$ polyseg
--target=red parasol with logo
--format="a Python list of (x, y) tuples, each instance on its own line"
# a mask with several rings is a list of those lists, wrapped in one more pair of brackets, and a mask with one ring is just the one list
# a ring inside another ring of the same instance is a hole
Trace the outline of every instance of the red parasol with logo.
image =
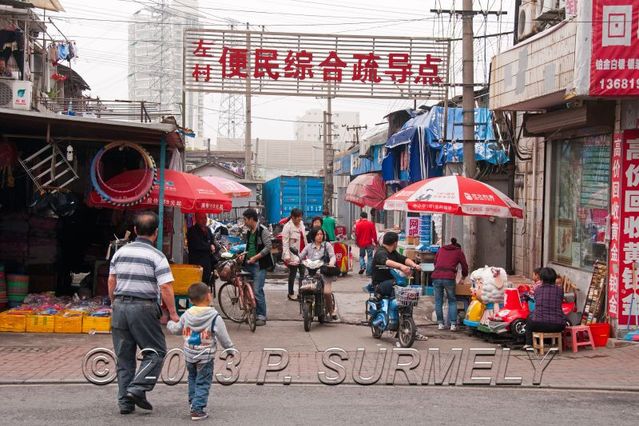
[[(192, 174), (171, 170), (165, 170), (164, 206), (180, 208), (183, 213), (219, 213), (232, 210), (232, 199), (202, 178)], [(106, 181), (107, 187), (115, 191), (126, 191), (137, 186), (144, 177), (145, 170), (140, 169), (126, 171)], [(141, 209), (157, 207), (159, 202), (159, 186), (157, 180), (150, 193), (141, 203), (128, 207), (132, 209)], [(124, 208), (115, 206), (102, 198), (96, 191), (92, 191), (88, 197), (87, 204), (92, 207), (113, 208)]]

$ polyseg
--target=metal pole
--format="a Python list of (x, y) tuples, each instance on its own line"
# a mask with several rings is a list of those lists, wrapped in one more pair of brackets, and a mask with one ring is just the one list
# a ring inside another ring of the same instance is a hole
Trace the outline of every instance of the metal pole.
[[(247, 59), (247, 74), (246, 83), (245, 104), (246, 108), (245, 113), (246, 117), (245, 124), (246, 122), (245, 133), (245, 179), (252, 179), (253, 177), (251, 137), (251, 128), (252, 124), (251, 117), (251, 82), (252, 78), (251, 73), (251, 37), (250, 33), (246, 33)], [(249, 28), (248, 23), (247, 25), (247, 31)]]
[(332, 110), (332, 104), (331, 83), (328, 81), (328, 93), (326, 118), (325, 123), (325, 131), (324, 168), (325, 172), (324, 177), (324, 209), (332, 213), (332, 201), (334, 189), (333, 180), (333, 145), (332, 141), (333, 133)]
[(160, 159), (159, 182), (158, 212), (159, 223), (158, 224), (158, 237), (156, 243), (156, 248), (162, 252), (163, 246), (163, 233), (164, 211), (165, 185), (165, 177), (166, 155), (166, 139), (164, 136), (161, 138), (160, 151)]
[[(475, 178), (476, 174), (476, 168), (474, 134), (474, 80), (473, 37), (473, 19), (474, 17), (472, 0), (464, 0), (463, 5), (463, 82), (463, 136), (464, 140), (463, 151), (464, 166), (463, 170), (466, 177)], [(473, 269), (476, 264), (476, 230), (477, 224), (476, 217), (464, 217), (464, 226), (465, 250), (468, 261)]]
[(253, 174), (252, 179), (253, 177), (254, 179), (257, 168), (259, 151), (259, 138), (256, 138), (255, 158), (254, 163)]

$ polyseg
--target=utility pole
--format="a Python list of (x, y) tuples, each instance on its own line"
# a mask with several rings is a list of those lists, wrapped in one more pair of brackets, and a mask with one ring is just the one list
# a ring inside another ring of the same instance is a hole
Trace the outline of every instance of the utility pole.
[(332, 201), (334, 189), (333, 180), (334, 158), (333, 145), (332, 141), (333, 137), (332, 104), (331, 83), (328, 81), (328, 87), (327, 110), (324, 114), (324, 180), (324, 209), (332, 213)]
[(355, 142), (354, 140), (355, 145), (359, 144), (359, 131), (363, 129), (367, 129), (367, 125), (362, 126), (360, 125), (353, 126), (343, 125), (347, 130), (348, 131), (355, 131)]
[[(253, 172), (251, 138), (251, 126), (252, 128), (251, 111), (251, 60), (250, 56), (247, 59), (247, 74), (246, 83), (245, 104), (246, 108), (245, 113), (245, 121), (246, 125), (245, 132), (245, 179), (253, 179)], [(251, 50), (251, 34), (247, 32), (246, 37), (246, 41), (247, 55), (250, 55)], [(247, 22), (247, 31), (251, 30)]]
[[(474, 83), (473, 20), (474, 16), (472, 0), (464, 0), (462, 20), (463, 24), (462, 56), (463, 60), (463, 98), (462, 102), (463, 114), (463, 136), (464, 140), (463, 147), (463, 172), (466, 177), (475, 178), (476, 174), (476, 170), (474, 126)], [(477, 243), (476, 238), (477, 222), (476, 217), (470, 216), (464, 216), (464, 225), (465, 253), (472, 268), (476, 267), (476, 247)]]

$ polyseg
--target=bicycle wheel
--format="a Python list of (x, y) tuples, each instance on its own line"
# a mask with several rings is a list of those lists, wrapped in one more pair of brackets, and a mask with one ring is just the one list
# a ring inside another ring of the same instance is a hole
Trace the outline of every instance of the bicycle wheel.
[(244, 312), (242, 311), (239, 297), (240, 293), (237, 287), (233, 283), (227, 282), (220, 287), (218, 297), (218, 301), (222, 314), (227, 318), (236, 323), (242, 323), (244, 320)]
[(251, 285), (243, 281), (243, 295), (244, 301), (243, 305), (245, 310), (246, 320), (249, 326), (249, 329), (254, 333), (256, 329), (256, 323), (257, 319), (256, 312), (256, 304)]

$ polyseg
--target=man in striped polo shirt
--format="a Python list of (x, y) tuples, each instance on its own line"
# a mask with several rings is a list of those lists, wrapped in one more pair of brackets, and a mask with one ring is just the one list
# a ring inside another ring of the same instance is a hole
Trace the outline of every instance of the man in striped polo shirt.
[[(142, 212), (135, 217), (135, 232), (138, 236), (135, 241), (119, 249), (115, 254), (111, 262), (108, 282), (109, 294), (113, 306), (112, 323), (112, 335), (114, 348), (117, 359), (118, 392), (118, 402), (121, 414), (131, 414), (136, 406), (150, 411), (153, 407), (146, 398), (146, 392), (152, 390), (161, 372), (164, 357), (166, 353), (166, 343), (160, 320), (161, 315), (160, 300), (164, 301), (169, 311), (171, 320), (179, 321), (175, 306), (172, 284), (174, 280), (167, 259), (163, 253), (154, 247), (158, 232), (158, 216), (152, 212)], [(136, 348), (142, 350), (143, 360), (136, 375)]]

